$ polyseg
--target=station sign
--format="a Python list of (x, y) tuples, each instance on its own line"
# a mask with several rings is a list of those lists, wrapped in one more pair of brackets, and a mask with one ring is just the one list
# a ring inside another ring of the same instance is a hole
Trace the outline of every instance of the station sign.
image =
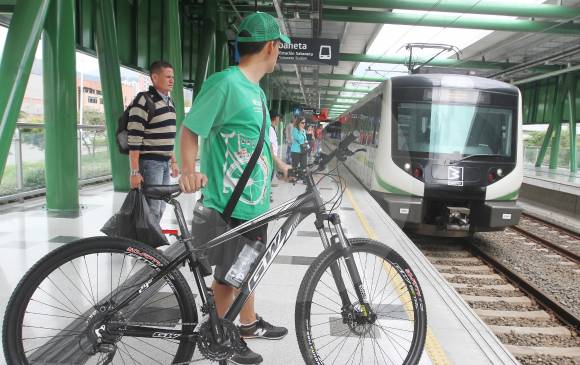
[(340, 44), (338, 39), (328, 39), (296, 38), (291, 38), (291, 44), (285, 44), (280, 41), (278, 63), (285, 64), (315, 64), (338, 65), (339, 60)]

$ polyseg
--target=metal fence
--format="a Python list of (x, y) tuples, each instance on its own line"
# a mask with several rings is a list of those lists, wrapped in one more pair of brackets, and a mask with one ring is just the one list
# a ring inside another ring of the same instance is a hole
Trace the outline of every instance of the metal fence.
[[(44, 125), (36, 123), (17, 123), (4, 174), (0, 183), (0, 202), (24, 198), (28, 196), (42, 194), (45, 188), (45, 140)], [(77, 125), (77, 131), (79, 184), (85, 184), (103, 180), (111, 179), (111, 170), (105, 125)]]

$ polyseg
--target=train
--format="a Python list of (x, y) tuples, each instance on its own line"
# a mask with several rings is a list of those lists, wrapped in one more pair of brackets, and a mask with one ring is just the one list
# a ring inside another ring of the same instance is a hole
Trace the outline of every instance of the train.
[(389, 78), (344, 112), (334, 124), (335, 128), (324, 135), (326, 143), (335, 144), (341, 137), (355, 130), (360, 133), (354, 148), (366, 150), (345, 162), (347, 166), (383, 207), (391, 218), (407, 230), (426, 235), (441, 236), (469, 236), (476, 232), (499, 231), (518, 223), (522, 210), (516, 203), (523, 176), (522, 103), (521, 93), (517, 87), (500, 81), (465, 75), (416, 74)]

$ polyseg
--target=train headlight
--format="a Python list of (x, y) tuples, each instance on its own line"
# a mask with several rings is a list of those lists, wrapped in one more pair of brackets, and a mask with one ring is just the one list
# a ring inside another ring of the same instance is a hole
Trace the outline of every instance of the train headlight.
[(404, 166), (405, 171), (410, 171), (411, 167), (411, 164), (409, 163), (405, 163)]
[(493, 183), (499, 180), (504, 177), (505, 173), (501, 168), (492, 168), (488, 171), (487, 178), (489, 184)]

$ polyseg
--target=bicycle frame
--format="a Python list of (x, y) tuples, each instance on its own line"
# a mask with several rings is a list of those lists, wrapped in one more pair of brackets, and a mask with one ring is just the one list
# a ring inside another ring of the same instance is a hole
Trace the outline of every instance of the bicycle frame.
[[(348, 249), (349, 245), (342, 228), (339, 216), (335, 214), (326, 214), (324, 204), (310, 173), (307, 173), (307, 191), (295, 198), (287, 201), (254, 219), (226, 232), (208, 242), (200, 247), (193, 247), (192, 236), (187, 227), (179, 202), (172, 198), (168, 202), (173, 205), (182, 235), (178, 241), (185, 245), (186, 250), (147, 280), (137, 289), (116, 306), (115, 311), (121, 310), (135, 299), (145, 290), (169, 274), (187, 261), (195, 278), (202, 303), (202, 311), (207, 311), (214, 333), (219, 336), (221, 332), (213, 298), (205, 284), (196, 253), (194, 252), (222, 243), (274, 220), (288, 216), (276, 234), (267, 245), (266, 249), (257, 260), (241, 285), (240, 290), (233, 303), (224, 317), (233, 323), (248, 298), (253, 292), (281, 250), (287, 242), (298, 225), (310, 214), (316, 214), (315, 224), (325, 249), (332, 246), (324, 229), (324, 221), (330, 221), (333, 225), (336, 232), (336, 244), (341, 244), (339, 248), (343, 250), (346, 265), (355, 289), (359, 302), (368, 305), (359, 275), (351, 253)], [(144, 337), (157, 337), (171, 339), (191, 338), (197, 333), (140, 326), (123, 325), (119, 328), (123, 336)], [(335, 263), (331, 269), (343, 306), (347, 307), (351, 304), (339, 267)]]

